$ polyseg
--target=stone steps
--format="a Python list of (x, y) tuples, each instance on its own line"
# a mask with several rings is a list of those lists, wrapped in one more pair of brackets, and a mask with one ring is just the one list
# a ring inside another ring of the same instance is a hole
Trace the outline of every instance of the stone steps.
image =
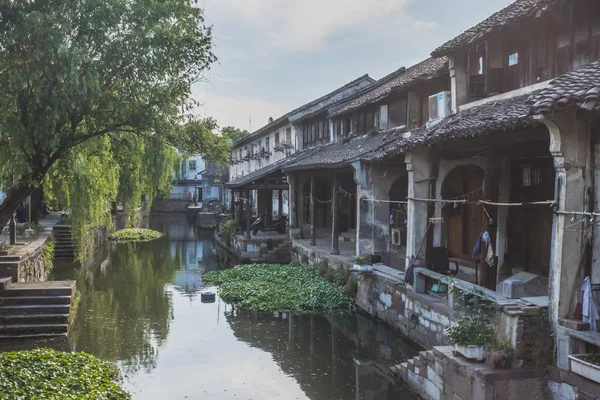
[(67, 296), (72, 296), (72, 288), (68, 287), (64, 287), (54, 288), (51, 287), (47, 288), (43, 287), (37, 288), (30, 288), (22, 287), (23, 285), (18, 286), (20, 287), (10, 287), (0, 293), (1, 296), (6, 298), (13, 297), (35, 297), (39, 296), (44, 297)]
[(42, 334), (55, 335), (68, 334), (68, 324), (40, 324), (36, 323), (34, 324), (20, 324), (0, 325), (0, 335), (9, 337), (13, 337), (16, 335), (21, 335)]
[(70, 310), (70, 304), (36, 304), (34, 305), (16, 305), (0, 306), (0, 316), (15, 315), (28, 315), (32, 314), (34, 315), (57, 314), (68, 314)]
[(62, 313), (56, 314), (52, 313), (34, 314), (10, 314), (2, 315), (0, 312), (0, 327), (5, 325), (9, 326), (13, 325), (17, 326), (24, 325), (37, 325), (68, 324), (69, 316), (68, 309), (66, 313)]
[(71, 296), (28, 296), (10, 297), (0, 296), (0, 306), (25, 305), (67, 305), (71, 303)]
[(56, 242), (55, 241), (54, 258), (56, 260), (74, 260), (75, 246), (72, 239), (72, 234), (69, 225), (55, 225), (53, 229), (53, 234), (55, 238)]
[(0, 279), (0, 339), (10, 339), (59, 336), (67, 335), (71, 302), (75, 292), (75, 281), (58, 281), (27, 283), (12, 283), (11, 278)]

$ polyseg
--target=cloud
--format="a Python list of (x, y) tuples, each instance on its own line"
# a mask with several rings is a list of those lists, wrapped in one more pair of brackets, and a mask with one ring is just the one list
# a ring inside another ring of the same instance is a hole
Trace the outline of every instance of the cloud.
[(210, 117), (215, 118), (220, 126), (232, 125), (240, 129), (248, 129), (250, 116), (252, 119), (252, 132), (267, 124), (269, 117), (277, 118), (287, 112), (291, 107), (281, 104), (270, 102), (260, 97), (261, 93), (257, 93), (255, 97), (237, 97), (219, 94), (212, 91), (207, 91), (205, 86), (195, 86), (192, 91), (192, 97), (201, 103), (201, 106), (196, 110), (196, 114), (201, 117)]
[(414, 28), (419, 29), (436, 29), (440, 27), (438, 23), (433, 21), (415, 21), (413, 24)]
[(363, 24), (371, 27), (384, 21), (391, 21), (395, 24), (381, 24), (382, 29), (387, 29), (399, 23), (399, 17), (404, 15), (404, 8), (412, 0), (379, 0), (375, 3), (371, 0), (254, 0), (206, 0), (207, 15), (218, 14), (219, 18), (228, 18), (246, 26), (241, 28), (249, 29), (259, 34), (258, 42), (262, 48), (289, 54), (318, 51), (324, 48), (330, 38), (351, 32), (355, 33)]

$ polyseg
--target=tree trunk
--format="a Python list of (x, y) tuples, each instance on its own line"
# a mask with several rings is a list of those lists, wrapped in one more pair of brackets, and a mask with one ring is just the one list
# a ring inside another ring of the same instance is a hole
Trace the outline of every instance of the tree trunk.
[(22, 202), (32, 193), (35, 188), (33, 185), (23, 183), (19, 183), (11, 188), (7, 191), (5, 200), (0, 206), (0, 228), (4, 227), (8, 222), (12, 215), (17, 209)]

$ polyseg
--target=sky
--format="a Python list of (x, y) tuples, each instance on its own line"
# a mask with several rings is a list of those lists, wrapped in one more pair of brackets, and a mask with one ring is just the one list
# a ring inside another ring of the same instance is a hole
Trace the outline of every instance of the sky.
[(365, 74), (377, 80), (403, 66), (409, 67), (427, 58), (432, 50), (509, 4), (509, 0), (202, 0), (207, 24), (213, 25), (214, 49), (218, 61), (193, 88), (192, 95), (200, 104), (197, 112), (200, 117), (214, 117), (221, 127), (231, 125), (241, 129), (250, 129), (250, 115), (252, 132), (267, 124), (268, 117), (276, 118), (298, 107), (322, 96)]

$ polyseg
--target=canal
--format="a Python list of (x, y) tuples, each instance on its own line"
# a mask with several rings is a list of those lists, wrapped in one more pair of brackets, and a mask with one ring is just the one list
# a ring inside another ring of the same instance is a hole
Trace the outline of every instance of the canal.
[(11, 348), (46, 346), (91, 353), (102, 359), (114, 361), (124, 373), (124, 385), (136, 399), (276, 399), (345, 400), (351, 399), (394, 400), (415, 398), (406, 388), (395, 383), (388, 372), (388, 368), (417, 354), (418, 349), (395, 332), (359, 313), (344, 316), (292, 315), (285, 313), (265, 314), (237, 308), (218, 299), (213, 303), (202, 303), (200, 293), (206, 289), (202, 282), (202, 273), (222, 267), (209, 233), (200, 231), (183, 216), (153, 215), (148, 227), (165, 233), (164, 238), (148, 243), (107, 245), (99, 250), (94, 259), (81, 264), (60, 264), (55, 266), (54, 279), (76, 279), (80, 295), (78, 312), (68, 339), (56, 342), (12, 343)]

